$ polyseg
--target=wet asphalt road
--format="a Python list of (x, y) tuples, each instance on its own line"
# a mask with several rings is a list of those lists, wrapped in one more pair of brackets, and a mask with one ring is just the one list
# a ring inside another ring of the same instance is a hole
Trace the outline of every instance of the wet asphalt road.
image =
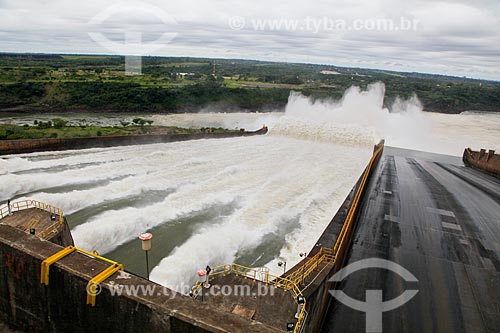
[[(398, 274), (384, 269), (370, 268), (360, 270), (346, 277), (339, 288), (351, 297), (364, 302), (367, 289), (382, 289), (384, 302), (400, 295), (407, 289), (417, 289), (418, 293), (410, 301), (398, 308), (384, 313), (382, 317), (383, 332), (500, 332), (500, 181), (479, 171), (463, 167), (459, 158), (415, 152), (387, 147), (372, 178), (364, 200), (348, 264), (367, 258), (383, 258), (401, 265), (417, 278), (419, 282), (406, 282)], [(365, 313), (351, 309), (337, 301), (332, 301), (325, 323), (324, 332), (365, 332)]]

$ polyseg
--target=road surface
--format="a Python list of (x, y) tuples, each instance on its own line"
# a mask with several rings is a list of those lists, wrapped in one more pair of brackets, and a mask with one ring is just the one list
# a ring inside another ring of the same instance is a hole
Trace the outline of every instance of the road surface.
[[(371, 180), (364, 199), (348, 264), (367, 258), (383, 258), (401, 265), (417, 278), (419, 282), (407, 282), (397, 274), (384, 269), (372, 268), (360, 270), (344, 278), (338, 288), (354, 299), (365, 301), (366, 289), (382, 289), (384, 302), (400, 295), (407, 289), (417, 289), (418, 293), (408, 302), (395, 310), (384, 312), (382, 320), (383, 332), (500, 332), (500, 181), (479, 171), (464, 167), (459, 158), (404, 150), (387, 147)], [(329, 332), (365, 332), (365, 313), (354, 310), (333, 299), (322, 331)]]

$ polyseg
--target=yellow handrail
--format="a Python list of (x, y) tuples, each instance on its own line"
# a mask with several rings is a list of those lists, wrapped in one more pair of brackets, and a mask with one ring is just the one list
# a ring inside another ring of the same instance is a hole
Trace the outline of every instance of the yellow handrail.
[(41, 284), (49, 285), (49, 276), (50, 266), (73, 252), (78, 252), (92, 257), (110, 264), (112, 264), (89, 281), (87, 287), (87, 305), (95, 306), (98, 287), (102, 282), (119, 270), (124, 270), (124, 265), (98, 255), (97, 252), (91, 252), (71, 246), (68, 246), (44, 260), (41, 264), (41, 271), (40, 280)]
[[(306, 308), (305, 298), (304, 298), (300, 289), (295, 282), (287, 278), (266, 273), (264, 281), (258, 279), (257, 277), (259, 272), (259, 268), (252, 268), (236, 264), (225, 264), (213, 268), (209, 276), (210, 280), (220, 275), (234, 274), (238, 276), (241, 276), (273, 285), (277, 288), (283, 289), (292, 293), (294, 299), (297, 300), (297, 296), (302, 296), (304, 300), (298, 317), (294, 332), (298, 332), (303, 324), (303, 319), (305, 318)], [(204, 283), (199, 281), (191, 288), (192, 296), (196, 298), (199, 294)]]
[(49, 277), (49, 266), (73, 252), (78, 252), (99, 260), (103, 261), (112, 265), (115, 265), (119, 263), (101, 256), (96, 253), (98, 252), (91, 252), (78, 248), (74, 246), (69, 246), (56, 253), (42, 262), (41, 273), (41, 283), (48, 285)]
[(38, 223), (40, 223), (40, 216), (37, 215), (37, 216), (31, 218), (30, 222), (26, 227), (24, 230), (26, 231), (24, 232), (30, 232), (31, 229), (35, 228)]
[(342, 227), (341, 231), (333, 248), (335, 254), (339, 253), (339, 250), (343, 248), (345, 242), (346, 236), (349, 232), (352, 226), (354, 219), (356, 213), (357, 213), (360, 200), (365, 188), (368, 177), (372, 170), (373, 165), (378, 156), (382, 153), (384, 145), (380, 145), (380, 146), (375, 152), (370, 160), (368, 165), (365, 170), (359, 187), (354, 198), (345, 221)]
[(287, 276), (287, 278), (293, 281), (298, 285), (302, 284), (307, 280), (309, 276), (313, 274), (316, 269), (324, 262), (335, 262), (335, 255), (333, 255), (332, 249), (328, 248), (321, 248), (319, 252), (314, 255), (313, 257), (309, 259), (302, 265), (296, 270)]
[(0, 219), (1, 219), (9, 215), (9, 213), (23, 210), (33, 208), (37, 208), (56, 215), (59, 217), (56, 222), (48, 227), (44, 230), (37, 234), (38, 237), (43, 238), (47, 238), (52, 232), (56, 232), (60, 230), (64, 223), (64, 216), (63, 211), (59, 208), (34, 200), (25, 200), (16, 202), (10, 204), (10, 208), (6, 205), (0, 209)]
[(90, 280), (87, 286), (87, 304), (94, 307), (96, 303), (96, 297), (99, 292), (100, 284), (115, 273), (120, 270), (124, 271), (124, 265), (122, 264), (115, 263), (111, 266), (110, 266), (96, 276)]
[(43, 261), (41, 264), (41, 275), (40, 280), (41, 284), (49, 285), (49, 270), (51, 265), (56, 262), (60, 260), (70, 254), (78, 250), (77, 249), (77, 248), (73, 246), (69, 246), (59, 251)]

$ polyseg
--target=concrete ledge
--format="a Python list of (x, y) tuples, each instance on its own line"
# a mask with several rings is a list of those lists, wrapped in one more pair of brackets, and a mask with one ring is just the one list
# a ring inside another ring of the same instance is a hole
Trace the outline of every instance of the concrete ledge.
[[(0, 224), (0, 320), (15, 328), (28, 332), (191, 332), (277, 332), (275, 329), (261, 323), (243, 318), (234, 314), (219, 311), (199, 302), (156, 284), (128, 273), (117, 273), (103, 283), (101, 293), (97, 296), (95, 308), (86, 304), (86, 288), (89, 280), (109, 266), (98, 260), (79, 253), (72, 253), (50, 267), (49, 286), (40, 284), (40, 269), (42, 261), (62, 249), (60, 246), (25, 233), (15, 228)], [(150, 295), (131, 295), (113, 296), (110, 289), (114, 286), (151, 286), (156, 291)]]
[(0, 155), (27, 153), (46, 151), (51, 151), (107, 147), (163, 143), (201, 139), (237, 137), (258, 135), (267, 134), (268, 128), (264, 127), (257, 131), (250, 132), (246, 131), (239, 131), (220, 133), (204, 133), (182, 134), (151, 134), (123, 136), (110, 136), (94, 137), (78, 138), (60, 139), (56, 138), (36, 139), (6, 140), (0, 140)]
[(485, 149), (481, 149), (480, 151), (473, 151), (469, 148), (466, 148), (463, 154), (463, 161), (465, 165), (482, 170), (483, 171), (499, 178), (500, 178), (500, 155), (496, 154), (494, 150), (489, 150), (487, 153)]

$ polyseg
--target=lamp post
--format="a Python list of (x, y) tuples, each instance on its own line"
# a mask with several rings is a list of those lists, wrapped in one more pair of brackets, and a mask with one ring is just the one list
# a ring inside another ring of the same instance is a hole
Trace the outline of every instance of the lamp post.
[(286, 272), (286, 266), (287, 262), (284, 260), (280, 261), (279, 260), (278, 265), (279, 267), (283, 267), (283, 274), (287, 273)]
[(304, 266), (306, 258), (307, 258), (307, 253), (305, 252), (301, 252), (303, 253), (299, 253), (299, 256), (302, 258), (304, 258), (304, 262), (303, 262), (301, 267), (302, 271), (302, 274), (301, 279), (303, 284), (305, 285), (304, 276), (305, 266)]
[(298, 295), (296, 299), (298, 304), (297, 313), (296, 312), (295, 317), (297, 320), (300, 316), (301, 308), (304, 304), (305, 303), (305, 299), (302, 295)]
[(204, 300), (204, 285), (206, 282), (208, 278), (207, 270), (201, 269), (197, 271), (198, 279), (201, 289), (201, 295), (202, 303)]
[(149, 281), (149, 270), (148, 253), (151, 248), (151, 240), (153, 236), (151, 233), (144, 233), (140, 235), (139, 238), (142, 242), (142, 250), (146, 251), (145, 252), (146, 258), (146, 266), (147, 278)]
[(205, 288), (210, 288), (209, 277), (211, 270), (212, 270), (210, 266), (208, 264), (205, 269), (206, 271), (206, 279), (204, 285)]

